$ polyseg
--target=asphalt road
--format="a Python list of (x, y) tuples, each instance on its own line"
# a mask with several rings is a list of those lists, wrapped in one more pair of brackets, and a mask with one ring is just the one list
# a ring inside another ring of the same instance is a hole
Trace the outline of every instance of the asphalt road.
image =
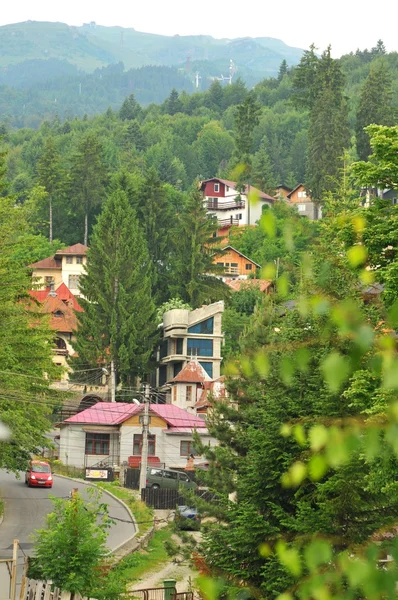
[[(24, 472), (19, 480), (12, 474), (8, 474), (0, 469), (0, 498), (4, 499), (5, 508), (3, 522), (0, 526), (0, 558), (12, 558), (12, 545), (14, 539), (18, 539), (22, 548), (27, 555), (32, 553), (32, 541), (30, 537), (33, 531), (45, 525), (45, 516), (52, 511), (53, 505), (48, 496), (67, 497), (72, 488), (78, 488), (83, 497), (87, 497), (86, 491), (89, 486), (83, 483), (55, 476), (52, 489), (34, 488), (28, 488), (24, 482)], [(101, 501), (108, 504), (110, 516), (127, 521), (118, 521), (110, 528), (107, 543), (108, 549), (113, 550), (133, 536), (135, 532), (135, 527), (126, 509), (113, 498), (104, 492)]]

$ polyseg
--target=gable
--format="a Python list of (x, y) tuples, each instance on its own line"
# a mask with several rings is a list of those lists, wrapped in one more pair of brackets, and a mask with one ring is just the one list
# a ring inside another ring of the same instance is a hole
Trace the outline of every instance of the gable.
[[(132, 416), (125, 421), (121, 424), (121, 428), (126, 427), (124, 426), (131, 427), (137, 427), (142, 428), (142, 424), (140, 421), (142, 414), (137, 414)], [(156, 415), (150, 413), (150, 428), (161, 428), (163, 429), (167, 428), (167, 422), (163, 419)]]

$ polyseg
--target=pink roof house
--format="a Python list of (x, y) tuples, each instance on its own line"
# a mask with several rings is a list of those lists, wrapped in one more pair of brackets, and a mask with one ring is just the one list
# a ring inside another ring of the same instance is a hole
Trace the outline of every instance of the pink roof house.
[[(126, 464), (135, 467), (140, 466), (142, 447), (142, 426), (141, 422), (144, 406), (130, 403), (111, 403), (99, 402), (93, 406), (67, 419), (60, 424), (60, 459), (64, 464), (79, 467), (89, 467), (104, 464), (112, 466)], [(193, 434), (195, 430), (210, 446), (217, 443), (208, 433), (205, 422), (202, 418), (192, 414), (181, 408), (168, 404), (150, 404), (149, 409), (150, 418), (149, 435), (149, 464), (157, 464), (171, 468), (184, 468), (190, 454), (194, 453)], [(195, 457), (199, 462), (201, 457)]]

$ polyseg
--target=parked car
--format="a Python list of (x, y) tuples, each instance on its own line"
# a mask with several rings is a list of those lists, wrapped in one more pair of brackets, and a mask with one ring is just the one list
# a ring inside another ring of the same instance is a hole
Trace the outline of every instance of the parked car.
[(197, 484), (189, 478), (187, 474), (179, 471), (168, 469), (164, 469), (156, 467), (148, 467), (147, 470), (146, 487), (154, 489), (177, 489), (181, 486), (188, 488), (197, 489)]
[(28, 467), (25, 474), (25, 484), (29, 486), (41, 487), (45, 487), (52, 488), (53, 483), (53, 479), (50, 466), (47, 462), (41, 461), (33, 460), (29, 462)]
[(176, 509), (175, 516), (174, 520), (176, 525), (179, 529), (188, 530), (199, 530), (201, 523), (201, 519), (197, 509), (193, 507), (191, 507), (184, 505), (179, 505)]

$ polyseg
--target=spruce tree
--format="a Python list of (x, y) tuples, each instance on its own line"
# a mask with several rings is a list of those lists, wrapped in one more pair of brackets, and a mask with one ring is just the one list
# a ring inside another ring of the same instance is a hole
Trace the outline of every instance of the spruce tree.
[(371, 152), (368, 134), (363, 129), (370, 124), (387, 125), (385, 126), (393, 125), (394, 116), (392, 106), (392, 78), (387, 63), (383, 59), (372, 64), (370, 70), (369, 74), (363, 85), (361, 92), (356, 121), (356, 129), (357, 151), (360, 160), (366, 160)]
[(66, 187), (66, 174), (60, 164), (60, 158), (55, 146), (53, 138), (50, 136), (46, 138), (43, 153), (37, 167), (37, 179), (39, 184), (44, 187), (48, 195), (49, 227), (49, 241), (52, 242), (53, 238), (53, 212), (54, 204), (58, 203), (65, 191)]
[(173, 115), (179, 112), (182, 112), (182, 108), (183, 108), (181, 100), (179, 99), (179, 95), (176, 89), (174, 87), (165, 103), (165, 112), (170, 115)]
[(78, 213), (84, 217), (84, 245), (88, 244), (89, 221), (95, 208), (101, 205), (105, 196), (105, 168), (102, 159), (102, 147), (96, 135), (90, 132), (83, 137), (79, 144), (75, 154), (72, 158), (72, 167), (71, 171), (72, 185), (72, 200)]
[(287, 62), (284, 58), (280, 65), (277, 78), (279, 82), (281, 82), (283, 78), (288, 72), (288, 67)]
[(101, 362), (113, 361), (120, 380), (126, 384), (147, 373), (156, 337), (155, 310), (151, 295), (152, 279), (152, 267), (145, 239), (134, 210), (129, 203), (126, 194), (120, 190), (112, 193), (108, 198), (94, 228), (88, 257), (87, 272), (80, 280), (80, 288), (84, 297), (81, 301), (84, 312), (79, 315), (80, 325), (77, 334), (76, 350), (79, 356), (73, 363), (97, 365)]
[(276, 182), (273, 174), (272, 167), (265, 143), (262, 143), (258, 151), (253, 155), (252, 174), (252, 183), (260, 188), (259, 189), (274, 196), (276, 186)]
[(203, 197), (200, 191), (194, 190), (190, 194), (183, 210), (177, 217), (176, 226), (173, 233), (175, 242), (171, 267), (169, 288), (171, 297), (179, 297), (194, 308), (206, 303), (220, 300), (228, 296), (228, 287), (214, 275), (222, 275), (223, 269), (213, 263), (213, 258), (219, 249), (217, 245), (219, 240), (216, 236), (218, 226), (216, 218), (209, 217), (203, 203)]
[(123, 103), (119, 111), (119, 116), (121, 120), (127, 120), (131, 121), (137, 119), (141, 115), (142, 111), (141, 107), (136, 100), (134, 94), (132, 94), (126, 98)]

